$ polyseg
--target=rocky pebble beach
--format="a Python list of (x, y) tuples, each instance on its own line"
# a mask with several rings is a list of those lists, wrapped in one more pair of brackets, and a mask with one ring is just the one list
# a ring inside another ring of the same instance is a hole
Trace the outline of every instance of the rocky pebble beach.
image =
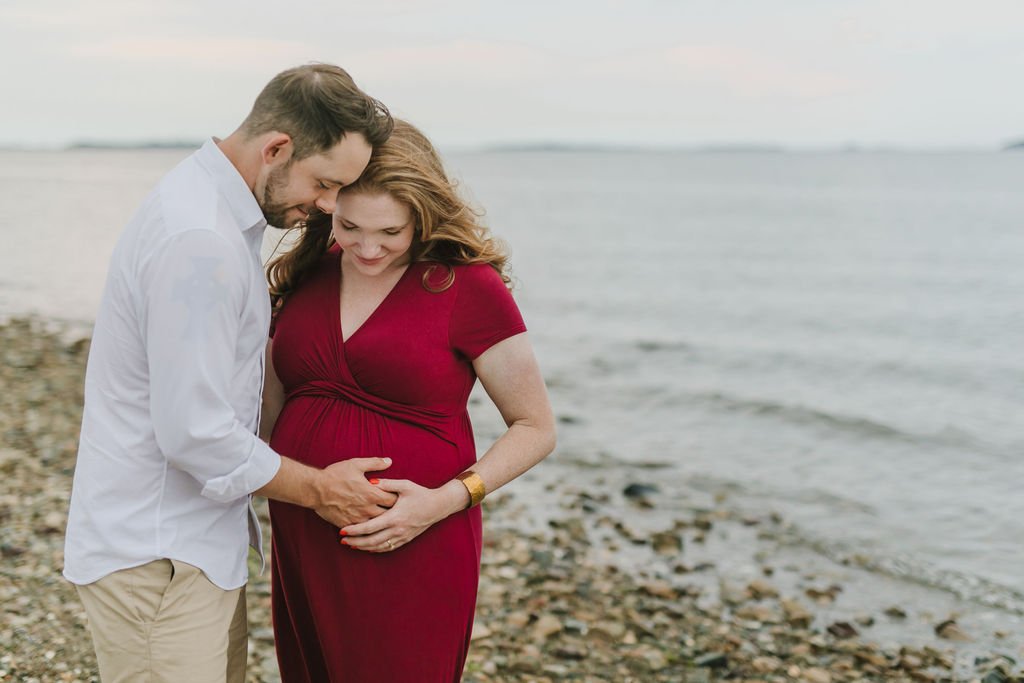
[[(659, 485), (658, 465), (639, 466), (623, 477), (609, 477), (602, 468), (579, 468), (559, 454), (485, 502), (485, 544), (477, 615), (464, 681), (479, 683), (495, 681), (807, 681), (818, 683), (853, 681), (1023, 681), (1024, 641), (1017, 621), (982, 615), (963, 619), (953, 598), (930, 597), (922, 609), (921, 588), (872, 577), (854, 564), (830, 563), (791, 543), (786, 522), (777, 516), (744, 514), (722, 494), (695, 500)], [(0, 642), (0, 681), (99, 681), (84, 613), (72, 587), (61, 577), (63, 536), (81, 413), (81, 393), (88, 341), (69, 341), (67, 332), (37, 320), (13, 320), (0, 327)], [(269, 615), (269, 575), (254, 573), (248, 589), (251, 683), (278, 681)]]

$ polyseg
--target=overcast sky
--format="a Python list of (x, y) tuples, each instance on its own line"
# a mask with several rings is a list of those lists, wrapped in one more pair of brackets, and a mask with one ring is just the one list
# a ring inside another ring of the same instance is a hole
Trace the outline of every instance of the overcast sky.
[(230, 133), (244, 117), (259, 89), (279, 70), (307, 61), (328, 61), (346, 67), (363, 88), (421, 126), (443, 147), (529, 142), (682, 145), (756, 143), (811, 147), (857, 144), (932, 148), (997, 146), (1024, 136), (1024, 1), (876, 0), (849, 2), (838, 0), (564, 0), (505, 2), (382, 0), (347, 1), (217, 0), (0, 0), (0, 145), (58, 145), (77, 140), (193, 140)]

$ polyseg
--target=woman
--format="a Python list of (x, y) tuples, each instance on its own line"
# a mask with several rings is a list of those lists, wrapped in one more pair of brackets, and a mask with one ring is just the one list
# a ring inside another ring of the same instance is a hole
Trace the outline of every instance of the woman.
[[(392, 507), (371, 519), (339, 530), (303, 508), (272, 501), (274, 627), (283, 683), (338, 681), (460, 681), (471, 633), (479, 573), (481, 537), (480, 499), (532, 467), (554, 449), (555, 429), (546, 390), (521, 317), (508, 289), (505, 255), (456, 192), (430, 142), (410, 124), (397, 120), (390, 140), (377, 148), (360, 180), (340, 192), (334, 214), (309, 221), (295, 247), (268, 267), (277, 312), (268, 366), (264, 434), (273, 426), (271, 444), (278, 452), (319, 467), (354, 457), (391, 457), (392, 466), (369, 481), (398, 496)], [(477, 376), (509, 427), (478, 462), (466, 402)]]

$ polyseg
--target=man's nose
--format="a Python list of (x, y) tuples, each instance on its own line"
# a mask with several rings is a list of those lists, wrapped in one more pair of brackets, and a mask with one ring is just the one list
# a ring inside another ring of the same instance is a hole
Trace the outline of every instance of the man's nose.
[(316, 206), (322, 213), (331, 213), (334, 211), (338, 194), (340, 188), (333, 188), (322, 191), (315, 201)]

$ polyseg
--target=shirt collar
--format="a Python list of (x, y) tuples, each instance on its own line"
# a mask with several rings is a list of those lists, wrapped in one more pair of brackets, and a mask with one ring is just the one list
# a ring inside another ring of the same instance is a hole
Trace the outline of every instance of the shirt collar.
[(215, 137), (206, 141), (196, 154), (199, 163), (213, 178), (221, 194), (226, 200), (232, 214), (244, 232), (256, 228), (266, 228), (267, 221), (253, 193), (235, 167), (219, 148)]

